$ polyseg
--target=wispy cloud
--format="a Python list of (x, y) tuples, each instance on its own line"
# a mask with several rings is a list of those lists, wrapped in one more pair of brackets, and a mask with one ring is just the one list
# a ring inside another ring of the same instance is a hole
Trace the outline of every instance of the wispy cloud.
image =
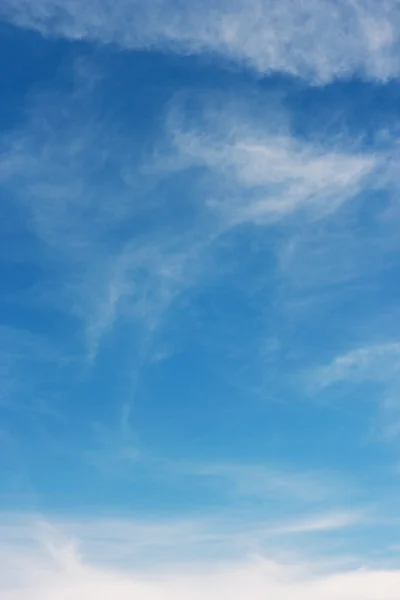
[(219, 108), (204, 106), (199, 121), (190, 122), (182, 117), (183, 112), (177, 117), (172, 114), (168, 122), (171, 138), (180, 160), (174, 166), (181, 164), (182, 168), (201, 167), (210, 173), (217, 188), (210, 195), (209, 206), (221, 214), (228, 227), (243, 223), (270, 224), (289, 217), (300, 211), (306, 211), (314, 217), (331, 215), (347, 200), (355, 196), (377, 170), (383, 158), (368, 152), (358, 152), (344, 146), (331, 149), (314, 140), (312, 144), (294, 137), (284, 120), (284, 110), (276, 114), (272, 109), (268, 120), (272, 125), (262, 126), (238, 106), (229, 106), (229, 102)]
[[(192, 273), (197, 254), (197, 245), (201, 239), (196, 232), (184, 231), (179, 223), (165, 230), (163, 222), (152, 219), (163, 202), (163, 197), (149, 208), (146, 202), (146, 184), (141, 176), (140, 163), (134, 142), (95, 118), (93, 88), (82, 78), (91, 74), (79, 74), (75, 90), (69, 94), (49, 94), (33, 98), (28, 116), (22, 126), (3, 137), (0, 169), (2, 184), (8, 195), (22, 209), (27, 228), (33, 231), (39, 244), (25, 259), (39, 262), (52, 276), (41, 289), (35, 289), (34, 305), (40, 302), (60, 310), (82, 323), (84, 352), (91, 361), (95, 358), (102, 341), (111, 331), (121, 315), (133, 320), (148, 333), (156, 328), (161, 316), (179, 290), (191, 281), (187, 271), (188, 262)], [(143, 225), (137, 236), (128, 234), (124, 229), (129, 222)]]
[(386, 343), (358, 348), (335, 358), (330, 364), (322, 367), (315, 372), (314, 379), (317, 386), (322, 389), (336, 383), (348, 381), (355, 383), (370, 381), (374, 381), (389, 384), (393, 378), (397, 378), (400, 374), (400, 343), (394, 342)]
[[(0, 597), (6, 600), (103, 599), (128, 600), (272, 599), (279, 600), (398, 600), (400, 571), (388, 571), (396, 543), (398, 479), (373, 446), (360, 445), (372, 420), (392, 435), (399, 433), (400, 337), (393, 320), (398, 265), (399, 157), (396, 78), (400, 77), (400, 0), (189, 0), (2, 0), (0, 11), (8, 44), (25, 53), (25, 43), (52, 57), (27, 79), (11, 69), (6, 115), (0, 126), (0, 185), (5, 217), (0, 233), (12, 229), (4, 261), (5, 285), (0, 331), (1, 425), (3, 505), (51, 507), (52, 517), (0, 512)], [(359, 398), (343, 419), (309, 397), (358, 396), (365, 392), (367, 410), (359, 411)], [(357, 92), (368, 96), (358, 115)], [(304, 302), (304, 315), (289, 308)], [(73, 58), (81, 55), (91, 54), (93, 62)]]
[(341, 484), (330, 474), (314, 472), (304, 472), (275, 467), (271, 465), (230, 463), (221, 463), (216, 461), (210, 464), (201, 464), (191, 463), (175, 466), (189, 475), (197, 477), (212, 484), (219, 486), (238, 497), (255, 498), (262, 502), (270, 498), (279, 498), (283, 501), (292, 500), (296, 502), (319, 502), (331, 498), (340, 492)]
[(278, 533), (285, 533), (289, 534), (296, 533), (307, 533), (329, 531), (339, 529), (343, 529), (362, 523), (366, 517), (363, 513), (354, 511), (341, 511), (319, 515), (315, 515), (311, 517), (302, 519), (287, 523), (277, 527), (274, 531)]
[(399, 49), (399, 15), (397, 0), (383, 0), (378, 3), (373, 0), (341, 0), (334, 3), (329, 0), (309, 0), (305, 2), (258, 0), (230, 2), (219, 0), (211, 5), (196, 0), (187, 5), (171, 0), (146, 3), (140, 0), (119, 0), (111, 4), (103, 0), (90, 0), (83, 5), (75, 0), (37, 0), (34, 4), (28, 0), (4, 0), (1, 15), (16, 25), (37, 30), (47, 36), (62, 36), (76, 40), (83, 39), (117, 44), (128, 49), (145, 49), (160, 48), (187, 54), (214, 53), (218, 56), (244, 64), (262, 73), (277, 71), (307, 78), (318, 83), (355, 74), (384, 81), (399, 75), (398, 55)]
[[(74, 98), (44, 97), (33, 103), (30, 116), (24, 126), (3, 139), (3, 152), (1, 170), (4, 189), (22, 205), (29, 228), (34, 231), (41, 245), (40, 260), (50, 271), (58, 271), (60, 277), (53, 277), (54, 289), (40, 290), (40, 298), (81, 318), (83, 309), (91, 315), (88, 324), (88, 345), (93, 353), (99, 337), (99, 329), (106, 330), (113, 319), (113, 308), (120, 294), (118, 277), (112, 273), (110, 284), (108, 278), (111, 265), (118, 257), (118, 249), (106, 254), (104, 244), (105, 229), (118, 218), (121, 205), (114, 204), (113, 210), (107, 200), (110, 193), (115, 197), (116, 191), (106, 190), (95, 181), (107, 158), (99, 140), (102, 136), (101, 127), (92, 122), (85, 125), (78, 122), (82, 116), (78, 107), (74, 107)], [(89, 297), (100, 307), (92, 306)], [(33, 252), (29, 259), (38, 259)], [(86, 294), (91, 288), (95, 294)]]
[[(202, 272), (202, 259), (222, 232), (243, 223), (272, 224), (289, 218), (301, 211), (314, 218), (332, 214), (371, 180), (384, 157), (341, 147), (334, 150), (295, 139), (287, 125), (261, 128), (237, 106), (199, 104), (196, 119), (186, 120), (184, 107), (175, 102), (163, 132), (159, 131), (151, 141), (156, 150), (147, 154), (140, 153), (134, 142), (134, 136), (125, 136), (110, 123), (97, 120), (93, 78), (87, 68), (84, 74), (77, 68), (77, 83), (74, 92), (33, 98), (27, 119), (19, 128), (3, 137), (0, 171), (4, 189), (22, 206), (28, 227), (34, 231), (40, 243), (40, 261), (53, 275), (38, 297), (79, 320), (83, 326), (85, 355), (94, 360), (103, 341), (122, 317), (127, 322), (133, 319), (145, 337), (158, 327), (175, 298), (194, 283)], [(203, 182), (190, 198), (193, 215), (188, 221), (174, 219), (174, 202), (169, 209), (164, 190), (157, 188), (156, 202), (148, 205), (147, 187), (171, 180), (180, 173), (194, 171), (194, 182), (200, 177)], [(128, 222), (142, 227), (140, 235), (128, 235), (125, 228)], [(156, 217), (161, 208), (167, 216), (166, 225)], [(279, 122), (285, 121), (284, 110), (280, 109)]]
[[(150, 133), (145, 152), (135, 141), (134, 125), (127, 123), (126, 134), (109, 119), (97, 118), (95, 73), (77, 66), (73, 91), (32, 96), (25, 120), (1, 139), (0, 176), (10, 202), (16, 202), (24, 219), (24, 226), (36, 240), (26, 246), (26, 260), (39, 263), (46, 276), (31, 293), (32, 306), (56, 309), (70, 320), (68, 334), (62, 339), (70, 351), (92, 364), (117, 331), (136, 341), (134, 350), (123, 342), (125, 356), (130, 353), (129, 364), (130, 389), (118, 403), (127, 425), (140, 371), (154, 352), (153, 341), (173, 312), (174, 304), (184, 293), (192, 290), (219, 268), (213, 252), (222, 235), (244, 225), (272, 227), (290, 225), (289, 236), (306, 222), (328, 219), (367, 186), (375, 185), (386, 156), (343, 141), (339, 144), (302, 140), (293, 134), (285, 108), (275, 105), (261, 127), (247, 103), (227, 102), (226, 98), (196, 99), (196, 109), (188, 116), (182, 96), (172, 99), (163, 129)], [(95, 440), (90, 455), (90, 462), (113, 462), (115, 453), (124, 460), (136, 455), (135, 443), (116, 444), (113, 431), (109, 439)], [(190, 178), (183, 218), (177, 218), (177, 199), (170, 196), (168, 185), (177, 183), (182, 176)], [(149, 201), (148, 188), (154, 190)]]
[[(116, 331), (135, 341), (134, 351), (127, 341), (122, 350), (128, 356), (129, 382), (115, 403), (121, 414), (121, 427), (102, 429), (103, 434), (86, 444), (86, 459), (103, 470), (124, 463), (129, 467), (139, 458), (135, 439), (128, 427), (139, 373), (154, 350), (152, 342), (174, 310), (174, 303), (220, 269), (214, 248), (225, 233), (235, 233), (240, 226), (281, 227), (286, 241), (310, 222), (329, 221), (363, 190), (388, 183), (381, 175), (388, 151), (377, 152), (346, 140), (299, 139), (291, 129), (286, 109), (281, 105), (264, 111), (262, 126), (247, 102), (227, 101), (225, 97), (196, 98), (196, 110), (187, 111), (181, 95), (172, 100), (163, 129), (150, 133), (146, 151), (141, 152), (135, 141), (135, 126), (128, 122), (126, 134), (110, 120), (97, 118), (94, 77), (88, 69), (83, 74), (78, 70), (74, 87), (68, 92), (32, 96), (25, 120), (1, 138), (0, 176), (9, 202), (16, 202), (29, 234), (25, 258), (39, 263), (47, 276), (28, 296), (34, 306), (55, 309), (68, 318), (70, 326), (62, 342), (76, 356), (80, 354), (93, 365)], [(225, 489), (236, 495), (263, 498), (280, 493), (307, 501), (327, 495), (315, 478), (256, 466), (211, 465), (197, 475), (217, 484), (225, 479)], [(176, 218), (178, 200), (170, 195), (168, 184), (178, 185), (181, 177), (187, 177), (184, 218)], [(318, 375), (325, 385), (337, 365)], [(98, 415), (87, 414), (88, 429)], [(8, 378), (8, 385), (14, 385), (20, 372)], [(126, 437), (119, 437), (125, 425)], [(149, 202), (149, 186), (153, 192)]]
[[(234, 561), (216, 560), (212, 566), (202, 561), (195, 561), (190, 567), (176, 557), (170, 564), (167, 572), (154, 564), (150, 568), (132, 564), (118, 569), (104, 559), (103, 551), (108, 547), (97, 544), (98, 555), (90, 560), (85, 554), (84, 546), (78, 547), (91, 532), (87, 531), (81, 538), (69, 535), (65, 528), (42, 526), (32, 536), (32, 529), (25, 523), (17, 525), (2, 527), (1, 559), (8, 569), (3, 569), (0, 584), (1, 596), (6, 600), (44, 599), (65, 598), (63, 599), (106, 598), (111, 594), (117, 600), (123, 600), (134, 597), (140, 600), (217, 598), (227, 595), (234, 599), (274, 597), (279, 600), (288, 600), (295, 598), (344, 600), (350, 597), (355, 600), (397, 600), (400, 575), (396, 570), (374, 570), (367, 568), (331, 568), (322, 572), (317, 560), (312, 569), (304, 560), (281, 561), (270, 556), (252, 558), (246, 555)], [(104, 542), (109, 540), (114, 548), (115, 533), (120, 538), (120, 528), (108, 531)], [(130, 536), (135, 537), (135, 530), (128, 527), (123, 536), (126, 542)], [(159, 526), (153, 532), (158, 538), (162, 537), (163, 528)], [(144, 528), (141, 534), (151, 539), (151, 530)], [(130, 551), (125, 544), (124, 549)]]
[(329, 364), (316, 368), (310, 378), (311, 389), (315, 392), (320, 392), (338, 384), (354, 386), (372, 384), (376, 387), (372, 396), (366, 394), (366, 398), (369, 402), (371, 398), (380, 410), (381, 414), (378, 420), (379, 424), (385, 435), (391, 438), (398, 436), (400, 429), (398, 389), (400, 381), (400, 344), (396, 342), (389, 342), (356, 348), (334, 358)]

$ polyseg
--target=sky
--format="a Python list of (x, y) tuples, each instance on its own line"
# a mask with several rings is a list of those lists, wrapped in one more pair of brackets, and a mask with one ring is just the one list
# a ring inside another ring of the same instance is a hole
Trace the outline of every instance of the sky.
[(0, 21), (0, 600), (248, 600), (400, 600), (400, 0), (39, 0), (1, 0)]

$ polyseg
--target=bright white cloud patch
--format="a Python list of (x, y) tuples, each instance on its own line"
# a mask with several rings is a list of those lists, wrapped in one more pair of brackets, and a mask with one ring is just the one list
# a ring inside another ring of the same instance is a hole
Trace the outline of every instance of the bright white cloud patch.
[(101, 565), (101, 556), (95, 562), (88, 562), (78, 548), (79, 539), (69, 540), (61, 535), (57, 530), (46, 527), (37, 529), (36, 541), (29, 531), (17, 526), (6, 527), (2, 525), (1, 559), (3, 566), (0, 581), (0, 593), (3, 600), (68, 600), (107, 599), (111, 596), (117, 600), (199, 600), (206, 598), (216, 600), (228, 596), (236, 600), (272, 598), (281, 600), (397, 600), (400, 583), (400, 572), (362, 569), (333, 570), (299, 563), (280, 562), (260, 557), (246, 558), (235, 562), (199, 563), (185, 566), (176, 562), (166, 570), (155, 566), (149, 570), (130, 568), (124, 570)]
[(115, 43), (125, 48), (166, 49), (188, 54), (212, 53), (250, 66), (263, 73), (278, 71), (307, 78), (319, 83), (354, 74), (380, 80), (399, 76), (399, 5), (397, 0), (340, 0), (336, 2), (329, 0), (284, 0), (277, 2), (266, 0), (202, 2), (198, 0), (187, 3), (171, 0), (145, 2), (141, 0), (118, 0), (112, 4), (104, 0), (89, 0), (83, 4), (76, 0), (5, 0), (2, 9), (3, 16), (19, 26), (35, 29), (46, 35), (67, 37), (75, 40), (87, 39), (104, 43)]

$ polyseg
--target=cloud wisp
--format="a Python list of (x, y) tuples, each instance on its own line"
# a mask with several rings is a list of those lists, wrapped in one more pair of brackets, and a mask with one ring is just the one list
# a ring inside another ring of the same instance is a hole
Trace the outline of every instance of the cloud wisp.
[(366, 400), (371, 401), (372, 397), (380, 412), (380, 416), (378, 420), (385, 435), (389, 439), (398, 437), (400, 428), (398, 390), (400, 379), (400, 345), (397, 340), (356, 348), (334, 358), (329, 364), (316, 368), (310, 377), (310, 387), (315, 392), (320, 393), (327, 389), (340, 385), (353, 390), (367, 384), (375, 386), (375, 393), (371, 396), (366, 392)]
[(175, 470), (196, 478), (205, 483), (222, 487), (237, 497), (252, 498), (262, 502), (270, 498), (279, 498), (282, 502), (289, 499), (301, 503), (317, 503), (325, 501), (340, 494), (341, 485), (332, 475), (316, 472), (302, 472), (264, 464), (222, 463), (216, 461), (213, 463), (205, 464), (187, 463), (171, 465), (172, 472)]
[(378, 3), (373, 0), (341, 0), (335, 3), (330, 0), (308, 0), (304, 2), (285, 0), (277, 3), (272, 0), (233, 1), (219, 0), (211, 4), (196, 0), (187, 5), (175, 0), (164, 0), (146, 3), (142, 0), (118, 0), (112, 5), (104, 0), (90, 0), (83, 5), (75, 0), (37, 0), (34, 4), (28, 0), (4, 0), (0, 16), (20, 27), (34, 29), (47, 36), (59, 36), (77, 40), (88, 40), (116, 44), (127, 49), (161, 49), (186, 54), (210, 54), (246, 65), (261, 73), (281, 72), (306, 78), (316, 83), (325, 83), (334, 79), (355, 75), (383, 81), (399, 76), (398, 54), (399, 50), (399, 8), (397, 0), (382, 0)]
[[(23, 126), (3, 137), (0, 171), (3, 188), (9, 197), (22, 211), (26, 226), (35, 236), (38, 243), (29, 255), (29, 261), (36, 261), (50, 273), (45, 289), (36, 289), (33, 303), (43, 302), (68, 314), (82, 324), (84, 352), (91, 362), (95, 359), (102, 341), (112, 330), (121, 315), (140, 323), (146, 332), (154, 331), (173, 298), (191, 280), (187, 272), (187, 263), (192, 272), (202, 238), (195, 232), (183, 232), (179, 225), (170, 231), (154, 219), (164, 199), (149, 207), (146, 203), (146, 183), (140, 175), (140, 160), (135, 156), (136, 148), (131, 138), (125, 138), (93, 116), (92, 91), (80, 80), (74, 93), (62, 95), (50, 94), (35, 98)], [(129, 236), (124, 231), (128, 222), (135, 228), (142, 222), (144, 230), (141, 235)], [(135, 182), (134, 186), (127, 182), (127, 172)]]
[(278, 533), (285, 533), (290, 534), (329, 531), (339, 529), (344, 529), (357, 524), (364, 520), (364, 516), (362, 513), (354, 511), (342, 511), (319, 515), (291, 522), (277, 527), (275, 531)]
[[(322, 144), (310, 143), (296, 139), (285, 125), (278, 128), (258, 123), (238, 106), (230, 108), (229, 104), (217, 109), (204, 106), (199, 122), (188, 122), (172, 115), (168, 122), (169, 134), (177, 155), (174, 159), (175, 169), (181, 164), (182, 168), (201, 167), (211, 173), (213, 183), (222, 187), (214, 191), (209, 203), (210, 207), (220, 213), (229, 227), (244, 223), (273, 224), (302, 211), (308, 211), (312, 218), (328, 216), (336, 211), (349, 199), (355, 196), (378, 170), (384, 157), (372, 153), (358, 152), (346, 147), (328, 149)], [(275, 120), (282, 121), (282, 112), (277, 116), (272, 109), (268, 120), (273, 124)]]
[(349, 382), (358, 383), (366, 381), (389, 383), (394, 378), (399, 377), (400, 371), (400, 343), (396, 342), (390, 342), (357, 348), (337, 357), (329, 364), (317, 370), (315, 374), (315, 385), (321, 389), (342, 382)]

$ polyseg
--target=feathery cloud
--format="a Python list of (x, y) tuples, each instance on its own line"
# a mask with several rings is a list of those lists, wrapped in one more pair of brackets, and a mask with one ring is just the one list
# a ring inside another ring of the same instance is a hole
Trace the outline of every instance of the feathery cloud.
[(378, 3), (373, 0), (342, 0), (335, 2), (328, 0), (308, 0), (304, 2), (293, 0), (283, 0), (277, 3), (272, 0), (233, 1), (219, 0), (211, 4), (196, 0), (187, 5), (175, 0), (159, 0), (146, 3), (142, 0), (118, 0), (111, 4), (105, 0), (89, 0), (83, 4), (76, 0), (37, 0), (33, 3), (28, 0), (4, 0), (0, 14), (15, 25), (36, 30), (46, 36), (61, 36), (76, 40), (86, 39), (107, 44), (112, 43), (128, 49), (161, 49), (187, 54), (212, 54), (249, 66), (261, 73), (281, 72), (306, 78), (317, 83), (324, 83), (334, 79), (357, 75), (383, 81), (399, 76), (399, 5), (397, 0), (382, 0)]
[(296, 533), (306, 533), (342, 529), (359, 524), (364, 520), (364, 516), (362, 513), (354, 511), (341, 511), (325, 514), (312, 516), (312, 517), (298, 520), (277, 527), (275, 531), (279, 533), (285, 533), (289, 534)]
[[(285, 123), (276, 127), (275, 120), (282, 124), (284, 113), (275, 115), (273, 109), (269, 115), (270, 126), (257, 123), (238, 106), (229, 106), (229, 102), (215, 109), (204, 105), (197, 123), (184, 118), (182, 113), (176, 117), (173, 112), (168, 122), (169, 134), (178, 158), (174, 158), (174, 169), (200, 167), (209, 172), (212, 181), (216, 188), (210, 194), (209, 206), (221, 214), (226, 226), (231, 227), (243, 223), (270, 224), (289, 217), (300, 211), (307, 211), (314, 217), (331, 215), (348, 199), (354, 197), (378, 169), (384, 157), (372, 153), (358, 152), (344, 147), (333, 150), (317, 144), (314, 139), (313, 144), (296, 138)], [(172, 161), (162, 159), (159, 168), (168, 168)]]
[(396, 342), (391, 342), (358, 348), (335, 358), (329, 365), (317, 369), (315, 376), (315, 383), (321, 389), (339, 382), (350, 381), (356, 383), (367, 381), (374, 381), (388, 384), (392, 381), (393, 377), (398, 377), (400, 373), (400, 344)]

